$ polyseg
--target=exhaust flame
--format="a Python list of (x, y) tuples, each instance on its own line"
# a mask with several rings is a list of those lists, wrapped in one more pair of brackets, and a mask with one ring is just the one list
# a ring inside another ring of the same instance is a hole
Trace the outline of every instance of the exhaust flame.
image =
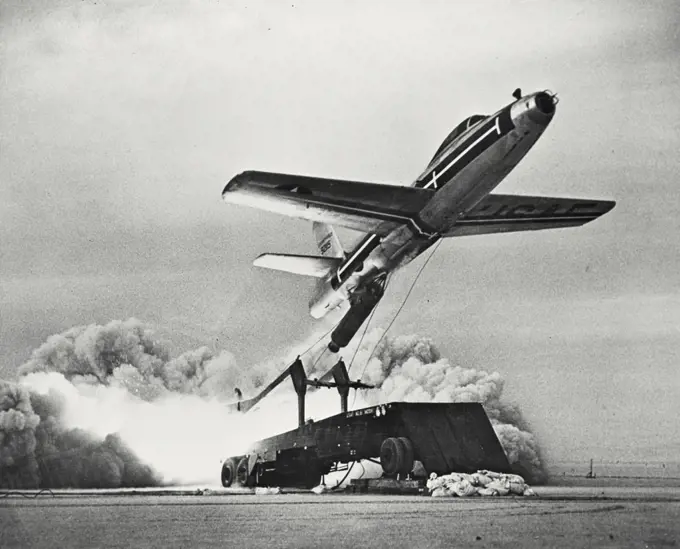
[[(290, 384), (283, 384), (246, 415), (230, 412), (224, 403), (233, 401), (236, 386), (250, 396), (282, 370), (284, 364), (272, 363), (241, 369), (229, 352), (215, 356), (206, 346), (171, 358), (166, 345), (156, 339), (152, 331), (136, 319), (79, 327), (51, 337), (33, 353), (29, 361), (21, 367), (19, 383), (0, 382), (0, 486), (15, 488), (33, 487), (109, 487), (207, 483), (217, 484), (222, 458), (241, 453), (255, 440), (296, 427), (296, 397)], [(527, 430), (517, 408), (500, 402), (503, 382), (499, 375), (453, 366), (440, 356), (430, 339), (411, 336), (386, 338), (366, 363), (380, 333), (369, 333), (358, 352), (351, 378), (356, 378), (360, 367), (365, 369), (363, 381), (379, 386), (377, 391), (361, 391), (356, 395), (355, 407), (396, 400), (482, 402), (512, 463), (522, 467), (535, 479), (543, 475), (536, 441)], [(308, 392), (307, 415), (319, 419), (338, 412), (338, 399), (324, 390)], [(336, 354), (317, 352), (315, 357), (304, 357), (308, 375), (321, 375), (338, 359)]]

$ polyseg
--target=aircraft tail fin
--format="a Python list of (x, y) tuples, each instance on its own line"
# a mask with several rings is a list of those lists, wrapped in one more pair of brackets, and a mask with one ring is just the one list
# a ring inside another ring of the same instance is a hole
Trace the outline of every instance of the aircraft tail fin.
[(334, 257), (314, 256), (283, 254), (262, 254), (252, 263), (256, 266), (301, 275), (322, 278), (326, 276), (331, 269), (335, 269), (342, 263), (342, 259)]
[(318, 222), (313, 222), (313, 230), (321, 256), (332, 258), (345, 258), (345, 252), (341, 244), (339, 239), (332, 226), (326, 223)]

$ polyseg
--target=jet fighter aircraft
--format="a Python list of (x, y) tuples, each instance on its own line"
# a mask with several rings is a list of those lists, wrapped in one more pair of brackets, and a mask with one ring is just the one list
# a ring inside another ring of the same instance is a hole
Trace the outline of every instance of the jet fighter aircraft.
[[(546, 90), (523, 95), (518, 88), (512, 95), (516, 99), (490, 116), (477, 114), (465, 119), (447, 136), (424, 171), (410, 187), (256, 171), (246, 171), (234, 177), (223, 189), (223, 201), (313, 221), (320, 255), (262, 254), (253, 262), (257, 266), (320, 278), (316, 293), (310, 303), (310, 314), (319, 319), (348, 299), (351, 307), (332, 334), (329, 348), (335, 352), (348, 344), (383, 295), (387, 275), (408, 263), (442, 238), (449, 237), (579, 226), (595, 219), (611, 210), (616, 203), (612, 201), (499, 194), (491, 193), (539, 139), (555, 115), (557, 96)], [(332, 224), (363, 232), (367, 235), (348, 253), (342, 248)]]

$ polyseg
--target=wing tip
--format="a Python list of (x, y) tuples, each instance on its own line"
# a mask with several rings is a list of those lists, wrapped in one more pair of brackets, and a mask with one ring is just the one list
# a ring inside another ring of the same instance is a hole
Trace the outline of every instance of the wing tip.
[(237, 190), (245, 183), (247, 183), (252, 180), (252, 177), (255, 172), (251, 170), (247, 170), (237, 174), (228, 181), (223, 189), (222, 193), (222, 197), (229, 193)]
[(599, 210), (592, 219), (585, 222), (588, 223), (608, 213), (616, 206), (617, 202), (613, 200), (599, 200), (598, 205), (600, 206)]
[(613, 209), (616, 206), (617, 202), (613, 200), (605, 200), (607, 201), (603, 201), (605, 205), (605, 211), (602, 213), (607, 213)]

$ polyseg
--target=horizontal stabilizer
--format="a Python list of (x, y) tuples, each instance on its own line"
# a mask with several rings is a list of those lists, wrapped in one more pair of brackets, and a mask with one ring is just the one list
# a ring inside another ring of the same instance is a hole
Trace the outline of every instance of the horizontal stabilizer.
[(328, 274), (331, 270), (337, 268), (342, 262), (342, 258), (283, 254), (262, 254), (252, 263), (256, 266), (301, 275), (322, 278)]
[(558, 197), (489, 194), (470, 210), (464, 213), (448, 231), (441, 236), (450, 237), (547, 229), (572, 227), (579, 226), (594, 220), (608, 212), (616, 205), (613, 201), (577, 199)]

